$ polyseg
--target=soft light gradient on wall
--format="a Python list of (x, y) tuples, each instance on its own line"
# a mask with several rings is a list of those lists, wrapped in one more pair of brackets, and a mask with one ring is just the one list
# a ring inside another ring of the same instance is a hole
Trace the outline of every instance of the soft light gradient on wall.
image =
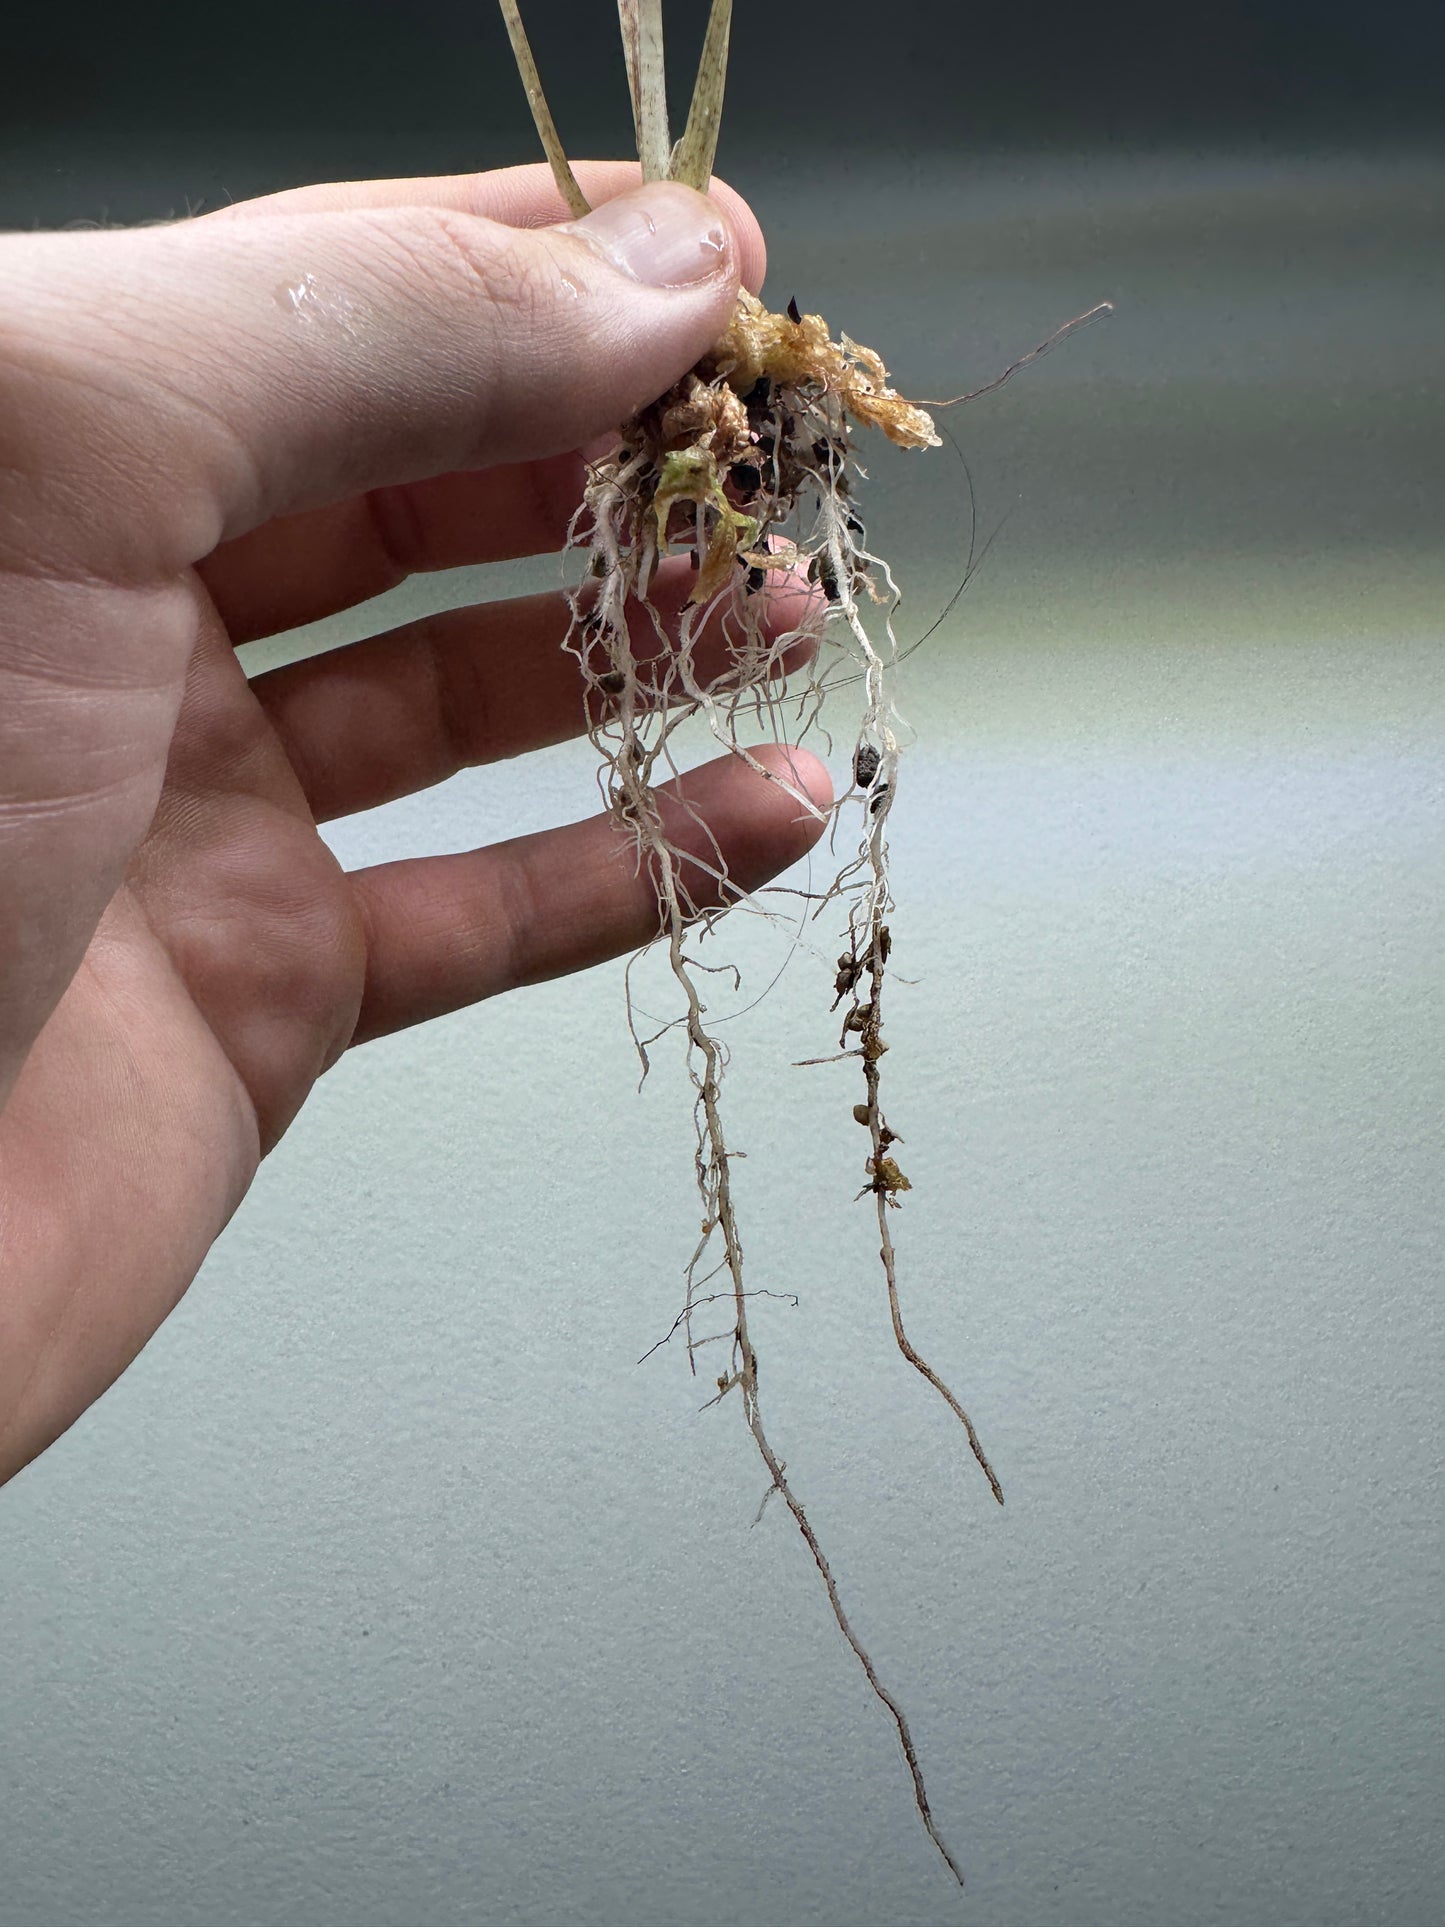
[[(889, 1079), (914, 1186), (898, 1223), (902, 1283), (917, 1340), (971, 1406), (1010, 1497), (998, 1515), (950, 1422), (891, 1350), (844, 1071), (790, 1067), (829, 1048), (831, 929), (730, 1031), (744, 1233), (757, 1282), (801, 1297), (758, 1316), (770, 1425), (882, 1673), (909, 1709), (938, 1817), (970, 1880), (960, 1900), (919, 1830), (892, 1734), (831, 1623), (810, 1560), (779, 1506), (753, 1527), (764, 1476), (734, 1410), (707, 1412), (678, 1351), (635, 1362), (673, 1320), (695, 1222), (686, 1080), (666, 1048), (639, 1096), (616, 966), (519, 995), (354, 1053), (318, 1089), (180, 1308), (117, 1387), (0, 1497), (0, 1921), (7, 1927), (450, 1927), (464, 1923), (870, 1927), (974, 1920), (995, 1927), (1429, 1927), (1438, 1917), (1442, 1555), (1440, 1493), (1445, 682), (1441, 675), (1441, 160), (1423, 151), (1271, 155), (1218, 144), (1209, 150), (870, 154), (777, 174), (730, 156), (772, 239), (771, 285), (884, 349), (904, 388), (931, 395), (974, 385), (1100, 297), (1119, 312), (960, 416), (987, 562), (909, 670), (903, 704), (918, 733), (892, 822), (898, 908)], [(334, 826), (346, 862), (471, 845), (592, 809), (591, 753), (567, 746)], [(872, 523), (910, 591), (902, 634), (921, 633), (958, 584), (970, 508), (960, 464), (878, 448)], [(556, 579), (550, 562), (417, 582), (348, 619), (250, 651), (256, 665), (378, 629), (431, 605)], [(758, 923), (729, 938), (756, 991), (787, 950)]]

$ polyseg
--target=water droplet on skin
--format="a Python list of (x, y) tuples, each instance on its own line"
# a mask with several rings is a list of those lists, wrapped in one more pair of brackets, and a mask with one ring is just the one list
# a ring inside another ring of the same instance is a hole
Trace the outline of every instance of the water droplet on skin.
[(362, 332), (362, 315), (348, 295), (338, 289), (328, 287), (307, 271), (294, 281), (280, 283), (274, 291), (275, 302), (305, 326), (329, 324), (351, 339), (359, 338)]
[(293, 313), (308, 319), (316, 304), (317, 288), (315, 277), (308, 273), (303, 275), (294, 284), (284, 284), (277, 291), (278, 300), (291, 308)]

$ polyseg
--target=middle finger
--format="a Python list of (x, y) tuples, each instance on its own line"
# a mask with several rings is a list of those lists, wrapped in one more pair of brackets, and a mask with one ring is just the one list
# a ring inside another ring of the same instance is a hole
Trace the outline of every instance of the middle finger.
[[(582, 733), (586, 723), (580, 663), (561, 647), (570, 612), (562, 595), (542, 594), (444, 612), (254, 678), (251, 686), (292, 763), (317, 823), (364, 810), (443, 781), (461, 769), (565, 741)], [(762, 599), (764, 638), (778, 638), (801, 626), (816, 595), (795, 577), (777, 577)], [(643, 698), (656, 700), (672, 657), (639, 607), (632, 614), (632, 642)], [(672, 638), (695, 578), (684, 559), (672, 558), (659, 567), (650, 597)], [(703, 680), (720, 675), (727, 666), (727, 644), (719, 618), (713, 617), (697, 643), (697, 670)], [(770, 668), (773, 675), (788, 674), (811, 658), (814, 638), (799, 636)]]

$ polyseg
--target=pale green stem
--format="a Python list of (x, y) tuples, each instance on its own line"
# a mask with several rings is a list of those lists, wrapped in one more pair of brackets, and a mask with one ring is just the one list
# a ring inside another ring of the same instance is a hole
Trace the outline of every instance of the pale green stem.
[(574, 217), (585, 216), (590, 210), (590, 206), (568, 162), (543, 92), (538, 72), (519, 12), (517, 0), (499, 0), (517, 65), (522, 79), (533, 118), (560, 191)]
[(618, 11), (632, 99), (637, 148), (644, 181), (662, 180), (671, 177), (671, 147), (668, 126), (661, 0), (618, 0)]
[(713, 0), (687, 125), (673, 155), (672, 170), (674, 179), (705, 193), (715, 161), (724, 93), (733, 0)]

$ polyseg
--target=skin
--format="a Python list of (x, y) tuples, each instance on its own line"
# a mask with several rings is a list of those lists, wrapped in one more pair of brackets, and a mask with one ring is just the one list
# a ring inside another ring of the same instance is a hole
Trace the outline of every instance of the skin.
[[(438, 782), (457, 770), (579, 734), (583, 709), (560, 597), (539, 596), (432, 618), (247, 682), (234, 646), (358, 603), (416, 572), (558, 549), (582, 488), (581, 449), (687, 370), (721, 332), (739, 281), (760, 286), (764, 247), (752, 215), (720, 184), (709, 200), (662, 185), (664, 224), (710, 236), (698, 279), (656, 288), (630, 278), (573, 230), (544, 168), (489, 175), (305, 188), (164, 229), (4, 237), (0, 331), (0, 1480), (39, 1454), (116, 1378), (173, 1307), (317, 1079), (353, 1044), (640, 946), (658, 929), (653, 888), (605, 817), (448, 856), (342, 872), (316, 825)], [(784, 792), (726, 757), (685, 779), (739, 886), (755, 887), (800, 855), (820, 830)], [(578, 170), (593, 206), (638, 192), (636, 168), (600, 164)], [(831, 790), (820, 763), (792, 752), (792, 778), (825, 806)], [(798, 620), (785, 593), (773, 620)]]

